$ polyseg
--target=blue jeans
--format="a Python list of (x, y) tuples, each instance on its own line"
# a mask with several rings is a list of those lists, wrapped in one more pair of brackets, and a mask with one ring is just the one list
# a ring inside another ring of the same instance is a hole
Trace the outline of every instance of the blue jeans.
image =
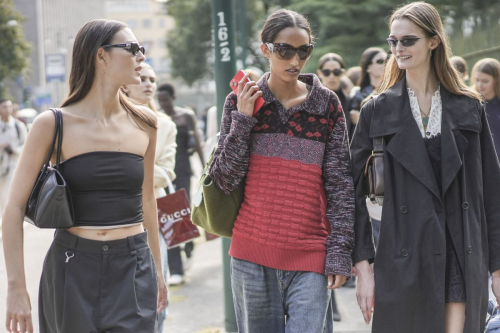
[[(168, 278), (168, 258), (167, 245), (160, 231), (159, 236), (159, 238), (160, 250), (162, 262), (162, 268), (164, 277), (167, 284), (168, 286), (167, 276)], [(158, 333), (162, 333), (163, 331), (164, 323), (167, 317), (168, 313), (168, 303), (167, 301), (167, 306), (162, 312), (158, 314)]]
[(286, 271), (267, 267), (243, 260), (231, 257), (231, 270), (232, 288), (238, 329), (239, 333), (305, 333), (324, 333), (327, 316), (327, 310), (332, 292), (327, 287), (327, 279), (325, 275), (313, 272), (297, 271)]

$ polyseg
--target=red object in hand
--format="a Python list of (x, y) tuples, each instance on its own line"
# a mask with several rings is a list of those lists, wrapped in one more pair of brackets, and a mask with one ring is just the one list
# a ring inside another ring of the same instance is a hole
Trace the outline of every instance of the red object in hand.
[[(238, 86), (239, 82), (244, 78), (245, 72), (241, 70), (233, 77), (234, 78), (230, 81), (229, 85), (236, 95), (238, 95)], [(257, 113), (264, 104), (264, 100), (261, 96), (255, 101), (254, 108), (254, 115)], [(245, 84), (251, 80), (247, 78)]]

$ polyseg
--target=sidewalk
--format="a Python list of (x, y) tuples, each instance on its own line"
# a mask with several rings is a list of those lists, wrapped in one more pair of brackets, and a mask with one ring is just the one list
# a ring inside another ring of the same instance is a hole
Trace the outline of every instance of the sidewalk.
[[(170, 288), (171, 303), (169, 309), (170, 313), (166, 323), (164, 333), (224, 333), (224, 312), (222, 286), (222, 248), (220, 238), (206, 243), (202, 237), (197, 240), (190, 270), (186, 272), (187, 283), (181, 286)], [(42, 230), (25, 223), (25, 260), (27, 287), (31, 299), (33, 319), (36, 333), (38, 332), (38, 286), (44, 258), (53, 237), (53, 230)], [(363, 323), (361, 314), (356, 302), (354, 289), (342, 288), (336, 292), (336, 298), (343, 320), (335, 325), (335, 333), (370, 333), (369, 327)], [(3, 252), (3, 245), (0, 239), (0, 331), (3, 331), (6, 310), (5, 305), (6, 300), (7, 282)]]
[[(208, 242), (201, 241), (197, 244), (193, 255), (191, 267), (186, 273), (186, 284), (170, 288), (170, 300), (169, 314), (163, 333), (224, 333), (224, 310), (222, 288), (222, 252), (221, 239)], [(335, 323), (335, 333), (370, 333), (370, 327), (365, 324), (356, 301), (354, 288), (342, 288), (336, 292), (336, 298), (343, 321)]]

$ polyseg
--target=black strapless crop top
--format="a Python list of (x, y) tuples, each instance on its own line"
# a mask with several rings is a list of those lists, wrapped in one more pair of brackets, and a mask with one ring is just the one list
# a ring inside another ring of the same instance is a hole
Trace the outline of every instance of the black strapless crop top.
[(64, 178), (69, 188), (73, 203), (75, 227), (108, 227), (138, 223), (144, 221), (142, 206), (142, 188), (144, 176), (144, 170), (143, 157), (132, 153), (112, 151), (96, 151), (75, 156), (65, 161), (60, 164), (60, 172)]

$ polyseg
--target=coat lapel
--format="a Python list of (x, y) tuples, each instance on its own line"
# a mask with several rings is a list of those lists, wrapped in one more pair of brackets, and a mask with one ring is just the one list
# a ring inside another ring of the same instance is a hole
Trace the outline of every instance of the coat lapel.
[(442, 190), (443, 196), (457, 175), (462, 165), (463, 152), (468, 148), (468, 141), (462, 133), (462, 131), (471, 131), (479, 133), (481, 129), (481, 123), (474, 103), (471, 103), (471, 99), (463, 96), (455, 96), (442, 87), (441, 92), (442, 103), (443, 107), (441, 135), (442, 139), (441, 143), (442, 169)]
[(416, 178), (421, 182), (441, 201), (441, 196), (424, 141), (417, 124), (412, 114), (408, 94), (406, 88), (406, 81), (404, 77), (403, 79), (388, 90), (379, 96), (377, 100), (370, 130), (370, 137), (382, 136), (395, 134), (387, 145), (386, 151), (392, 155), (396, 160)]

